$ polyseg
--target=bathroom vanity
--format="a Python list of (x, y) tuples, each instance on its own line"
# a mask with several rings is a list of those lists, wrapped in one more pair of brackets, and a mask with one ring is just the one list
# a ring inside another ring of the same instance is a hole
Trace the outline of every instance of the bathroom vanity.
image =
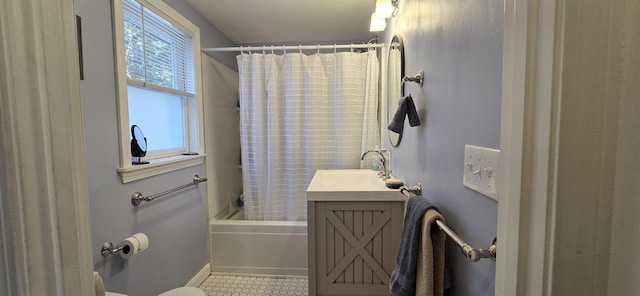
[(395, 264), (402, 226), (405, 196), (396, 190), (387, 188), (382, 179), (377, 176), (377, 172), (370, 170), (318, 170), (307, 190), (308, 238), (308, 259), (309, 295), (389, 295), (389, 279)]

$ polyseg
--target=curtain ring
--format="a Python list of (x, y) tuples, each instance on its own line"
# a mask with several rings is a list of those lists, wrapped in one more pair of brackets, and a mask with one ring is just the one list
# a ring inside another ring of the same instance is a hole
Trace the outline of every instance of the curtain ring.
[(241, 55), (244, 54), (243, 50), (243, 46), (240, 46), (240, 51)]
[(302, 53), (302, 46), (303, 45), (299, 44), (299, 51), (301, 55)]
[(262, 53), (264, 56), (266, 54), (265, 51), (266, 46), (264, 45), (263, 44)]
[(334, 44), (334, 53), (337, 53), (337, 44)]
[(320, 44), (317, 44), (317, 53), (320, 54)]
[(271, 45), (271, 54), (274, 54), (274, 47), (275, 46)]
[(286, 54), (287, 52), (286, 51), (286, 47), (287, 46), (283, 45), (283, 53)]
[(250, 54), (252, 54), (251, 46), (248, 46), (249, 55)]
[(351, 43), (350, 46), (350, 50), (353, 54), (353, 43)]

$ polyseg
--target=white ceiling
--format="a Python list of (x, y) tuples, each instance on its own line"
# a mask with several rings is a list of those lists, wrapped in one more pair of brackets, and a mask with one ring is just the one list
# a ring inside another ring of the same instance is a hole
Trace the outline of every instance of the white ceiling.
[(237, 44), (274, 43), (315, 43), (345, 41), (360, 41), (367, 42), (373, 35), (369, 30), (370, 17), (375, 7), (375, 0), (187, 0), (190, 4), (222, 32)]

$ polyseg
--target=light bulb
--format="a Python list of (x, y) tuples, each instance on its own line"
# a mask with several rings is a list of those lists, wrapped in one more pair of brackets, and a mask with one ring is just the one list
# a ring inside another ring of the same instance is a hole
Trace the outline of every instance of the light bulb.
[(370, 30), (372, 32), (384, 31), (386, 27), (386, 20), (383, 18), (378, 17), (376, 13), (374, 12), (371, 17)]

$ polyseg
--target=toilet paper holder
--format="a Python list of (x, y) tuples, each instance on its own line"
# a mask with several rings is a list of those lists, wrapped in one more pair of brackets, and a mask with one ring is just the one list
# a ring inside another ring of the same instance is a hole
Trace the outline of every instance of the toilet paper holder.
[(113, 243), (109, 241), (104, 243), (101, 248), (101, 253), (103, 257), (107, 257), (107, 256), (116, 254), (120, 252), (125, 246), (126, 245), (122, 244), (116, 247), (114, 247)]
[(122, 258), (126, 259), (143, 251), (148, 248), (149, 241), (147, 236), (143, 233), (136, 233), (131, 236), (124, 239), (116, 245), (110, 241), (103, 244), (101, 248), (101, 253), (103, 257), (115, 254), (119, 254)]

